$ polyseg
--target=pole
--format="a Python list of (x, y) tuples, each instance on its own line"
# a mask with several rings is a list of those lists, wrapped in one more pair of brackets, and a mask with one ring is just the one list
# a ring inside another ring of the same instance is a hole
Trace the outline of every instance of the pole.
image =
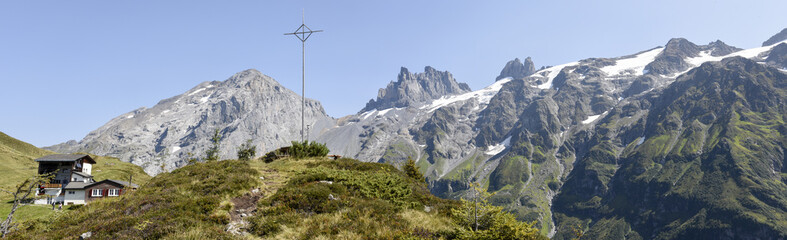
[(304, 136), (305, 108), (305, 41), (302, 41), (302, 113), (302, 117), (301, 142), (304, 142)]
[[(473, 181), (471, 181), (471, 186), (473, 187), (474, 199), (474, 231), (478, 231), (478, 220), (477, 222), (478, 216), (477, 212), (478, 206), (478, 195), (477, 190), (475, 187), (475, 182)], [(473, 174), (475, 174), (476, 166), (475, 159), (471, 159), (472, 162), (473, 160)], [(473, 177), (470, 178), (473, 179)]]
[(312, 30), (305, 25), (305, 14), (302, 14), (302, 25), (294, 32), (290, 33), (286, 33), (283, 35), (293, 35), (297, 37), (302, 43), (302, 104), (301, 119), (302, 117), (301, 126), (301, 142), (305, 141), (305, 41), (314, 33), (318, 32), (322, 32), (322, 30)]
[[(302, 115), (301, 134), (301, 142), (304, 142), (304, 133), (305, 111), (305, 38), (302, 42), (302, 112), (301, 117)], [(305, 25), (305, 9), (302, 9), (302, 25), (306, 26)]]

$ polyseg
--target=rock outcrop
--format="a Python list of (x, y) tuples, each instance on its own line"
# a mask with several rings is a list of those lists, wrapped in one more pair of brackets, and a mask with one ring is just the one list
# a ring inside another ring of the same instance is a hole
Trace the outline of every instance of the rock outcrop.
[(410, 106), (414, 104), (436, 99), (448, 95), (465, 93), (470, 91), (469, 85), (462, 83), (457, 83), (452, 74), (446, 71), (439, 71), (431, 67), (426, 66), (423, 73), (410, 73), (407, 68), (402, 67), (398, 76), (396, 82), (390, 82), (385, 89), (380, 89), (376, 100), (370, 100), (360, 112), (376, 110), (382, 110), (390, 108), (398, 108)]
[(527, 57), (523, 64), (518, 57), (513, 60), (508, 62), (503, 69), (498, 77), (497, 76), (495, 81), (508, 77), (515, 79), (520, 79), (528, 76), (536, 72), (534, 64), (529, 56)]

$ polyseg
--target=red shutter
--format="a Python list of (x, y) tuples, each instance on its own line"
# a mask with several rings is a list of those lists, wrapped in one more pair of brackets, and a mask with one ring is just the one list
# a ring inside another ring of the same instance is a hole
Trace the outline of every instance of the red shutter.
[(123, 189), (118, 189), (118, 195), (122, 195), (123, 191)]

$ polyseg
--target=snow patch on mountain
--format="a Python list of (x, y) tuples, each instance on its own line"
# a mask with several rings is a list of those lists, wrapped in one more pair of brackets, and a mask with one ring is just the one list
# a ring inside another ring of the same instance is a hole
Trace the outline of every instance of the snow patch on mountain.
[(379, 117), (380, 116), (386, 115), (389, 111), (394, 110), (399, 110), (402, 108), (387, 108), (389, 109), (380, 110), (378, 113)]
[(488, 147), (488, 149), (485, 153), (485, 154), (490, 155), (496, 155), (500, 153), (510, 146), (510, 142), (511, 138), (510, 136), (507, 138), (502, 142), (496, 145), (495, 145)]
[(360, 118), (363, 119), (367, 119), (369, 117), (373, 114), (377, 113), (377, 112), (376, 108), (375, 110), (369, 111), (363, 113)]
[(644, 144), (645, 138), (644, 136), (639, 138), (637, 143), (636, 146), (638, 146), (642, 144), (643, 142)]
[[(695, 67), (707, 62), (713, 62), (720, 61), (725, 58), (740, 56), (745, 58), (750, 59), (761, 57), (764, 58), (763, 54), (770, 51), (774, 47), (779, 43), (776, 44), (767, 46), (748, 49), (743, 50), (726, 55), (722, 56), (711, 56), (710, 51), (704, 51), (700, 52), (698, 57), (689, 58), (685, 59), (686, 62), (693, 65)], [(675, 77), (683, 74), (691, 70), (691, 68), (685, 71), (677, 73), (669, 77)], [(779, 42), (780, 43), (787, 43), (787, 40)]]
[(577, 65), (580, 63), (578, 62), (570, 62), (572, 63), (568, 63), (560, 65), (555, 66), (541, 70), (530, 76), (538, 76), (545, 77), (548, 79), (543, 84), (535, 86), (538, 88), (541, 89), (550, 89), (552, 86), (552, 82), (554, 79), (561, 72), (563, 68)]
[(458, 95), (448, 96), (442, 97), (433, 101), (429, 104), (420, 107), (420, 109), (427, 109), (427, 112), (431, 112), (441, 107), (449, 105), (456, 102), (465, 101), (474, 98), (478, 100), (480, 104), (484, 105), (488, 104), (491, 100), (500, 90), (504, 84), (510, 82), (513, 78), (508, 77), (497, 81), (491, 85), (483, 89), (479, 90)]
[(603, 114), (589, 116), (587, 119), (582, 121), (582, 124), (588, 124), (593, 122), (599, 118), (600, 117), (608, 113), (608, 111), (606, 111), (602, 113)]
[(208, 89), (209, 88), (215, 87), (212, 85), (208, 85), (208, 86), (198, 89), (188, 94), (188, 96), (191, 96)]
[(629, 72), (633, 72), (633, 75), (639, 76), (644, 74), (645, 66), (654, 61), (655, 59), (664, 49), (663, 47), (659, 47), (639, 54), (633, 57), (624, 59), (620, 59), (616, 61), (615, 65), (606, 66), (601, 68), (600, 70), (606, 73), (607, 76), (612, 76), (625, 74)]

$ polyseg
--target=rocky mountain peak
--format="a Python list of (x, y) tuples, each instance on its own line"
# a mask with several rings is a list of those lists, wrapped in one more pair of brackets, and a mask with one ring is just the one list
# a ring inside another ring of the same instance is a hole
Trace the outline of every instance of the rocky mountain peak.
[(762, 44), (762, 46), (767, 46), (775, 44), (782, 41), (787, 40), (787, 28), (784, 28), (783, 30), (771, 37)]
[(684, 38), (674, 38), (669, 40), (664, 49), (656, 58), (655, 60), (646, 66), (646, 70), (651, 73), (666, 75), (685, 70), (693, 66), (685, 61), (686, 58), (697, 57), (702, 49), (698, 46)]
[(263, 74), (259, 71), (255, 69), (249, 69), (242, 71), (235, 74), (223, 82), (220, 83), (220, 86), (228, 87), (243, 88), (250, 88), (261, 87), (264, 85), (273, 85), (280, 86), (280, 84), (268, 76)]
[(496, 79), (496, 81), (507, 77), (511, 77), (517, 79), (526, 77), (535, 73), (535, 69), (534, 64), (530, 57), (527, 57), (523, 64), (518, 57), (513, 60), (508, 62), (503, 69), (500, 74)]
[(683, 58), (688, 57), (694, 57), (698, 56), (699, 52), (701, 51), (700, 47), (684, 38), (674, 38), (669, 40), (665, 47), (664, 54), (678, 56)]
[(742, 49), (732, 46), (728, 45), (720, 40), (715, 40), (717, 41), (712, 42), (705, 46), (705, 51), (710, 51), (710, 55), (713, 56), (723, 56), (742, 50)]
[(390, 82), (387, 87), (378, 91), (377, 99), (370, 100), (361, 112), (370, 111), (376, 109), (380, 110), (395, 107), (404, 107), (423, 102), (439, 98), (443, 96), (465, 93), (470, 91), (469, 85), (462, 83), (458, 83), (449, 71), (440, 71), (430, 66), (426, 66), (423, 73), (412, 73), (405, 67), (401, 68), (396, 82)]

